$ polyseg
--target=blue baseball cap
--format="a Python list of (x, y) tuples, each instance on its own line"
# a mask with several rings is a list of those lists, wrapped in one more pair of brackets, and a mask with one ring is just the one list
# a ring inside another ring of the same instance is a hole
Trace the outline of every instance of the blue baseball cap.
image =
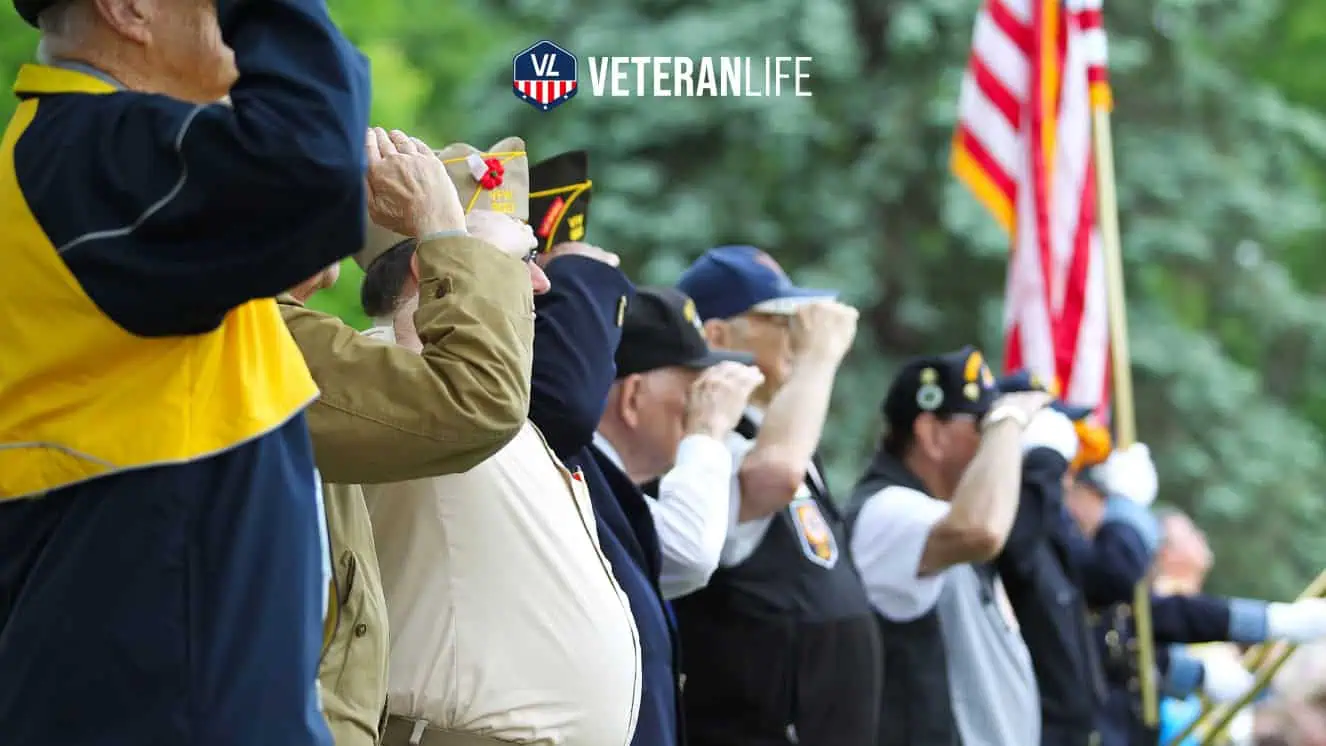
[(788, 315), (807, 303), (837, 299), (837, 292), (832, 290), (803, 288), (795, 285), (773, 258), (756, 247), (740, 245), (717, 247), (706, 252), (683, 273), (676, 287), (692, 299), (702, 320), (731, 318), (747, 312)]

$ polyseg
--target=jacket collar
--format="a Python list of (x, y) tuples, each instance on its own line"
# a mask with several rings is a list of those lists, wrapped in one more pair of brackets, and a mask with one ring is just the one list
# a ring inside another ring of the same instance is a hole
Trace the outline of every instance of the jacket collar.
[(13, 89), (14, 93), (20, 97), (28, 97), (36, 95), (70, 93), (101, 94), (111, 93), (125, 88), (108, 75), (82, 63), (63, 61), (53, 65), (25, 64), (20, 67)]
[(625, 472), (625, 467), (618, 452), (607, 439), (605, 436), (596, 431), (593, 435), (592, 444), (621, 471)]

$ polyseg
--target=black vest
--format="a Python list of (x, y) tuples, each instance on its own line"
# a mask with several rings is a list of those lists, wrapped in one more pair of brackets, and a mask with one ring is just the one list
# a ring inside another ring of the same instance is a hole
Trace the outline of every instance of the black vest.
[[(878, 641), (866, 595), (848, 553), (845, 525), (820, 475), (808, 474), (806, 481), (811, 497), (798, 499), (775, 515), (764, 538), (753, 554), (738, 566), (717, 569), (707, 587), (672, 602), (681, 634), (686, 680), (683, 695), (692, 744), (777, 744), (798, 742), (803, 746), (872, 746), (877, 712), (872, 703), (879, 686)], [(736, 429), (744, 438), (755, 438), (756, 427), (745, 417)], [(823, 475), (818, 457), (814, 469)]]
[[(918, 618), (908, 622), (895, 622), (875, 613), (881, 636), (884, 680), (877, 746), (960, 746), (961, 741), (951, 707), (947, 665), (940, 618), (936, 610), (932, 609)], [(896, 459), (882, 451), (878, 451), (850, 497), (847, 520), (850, 535), (860, 511), (868, 499), (886, 487), (902, 486), (928, 494), (917, 478)]]

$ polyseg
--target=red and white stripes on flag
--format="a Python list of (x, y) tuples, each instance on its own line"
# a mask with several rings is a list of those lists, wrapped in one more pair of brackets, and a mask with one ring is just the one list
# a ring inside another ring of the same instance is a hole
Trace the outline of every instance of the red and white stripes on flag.
[(1096, 189), (1091, 137), (1092, 107), (1111, 107), (1106, 68), (1106, 42), (1100, 0), (986, 0), (976, 20), (972, 52), (962, 84), (951, 168), (1008, 233), (1012, 243), (1006, 290), (1005, 319), (1005, 370), (1027, 369), (1058, 385), (1062, 398), (1072, 403), (1105, 408), (1108, 399), (1109, 343), (1104, 260), (1096, 221)]

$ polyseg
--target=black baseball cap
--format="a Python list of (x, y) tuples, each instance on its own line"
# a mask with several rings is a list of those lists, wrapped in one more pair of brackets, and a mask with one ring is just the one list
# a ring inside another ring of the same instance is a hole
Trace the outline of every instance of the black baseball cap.
[(753, 364), (754, 356), (739, 352), (710, 349), (704, 337), (702, 325), (693, 301), (683, 293), (670, 287), (642, 287), (628, 303), (623, 319), (621, 340), (616, 353), (617, 378), (667, 367), (679, 366), (696, 369), (703, 369), (725, 361)]
[(938, 416), (968, 414), (983, 417), (1000, 393), (995, 380), (981, 352), (971, 345), (959, 350), (941, 355), (915, 358), (905, 363), (890, 385), (882, 406), (885, 421), (890, 431), (909, 430), (922, 412), (930, 412)]
[(38, 27), (38, 16), (47, 9), (55, 5), (58, 0), (14, 0), (14, 6), (19, 16), (30, 25), (34, 27)]

